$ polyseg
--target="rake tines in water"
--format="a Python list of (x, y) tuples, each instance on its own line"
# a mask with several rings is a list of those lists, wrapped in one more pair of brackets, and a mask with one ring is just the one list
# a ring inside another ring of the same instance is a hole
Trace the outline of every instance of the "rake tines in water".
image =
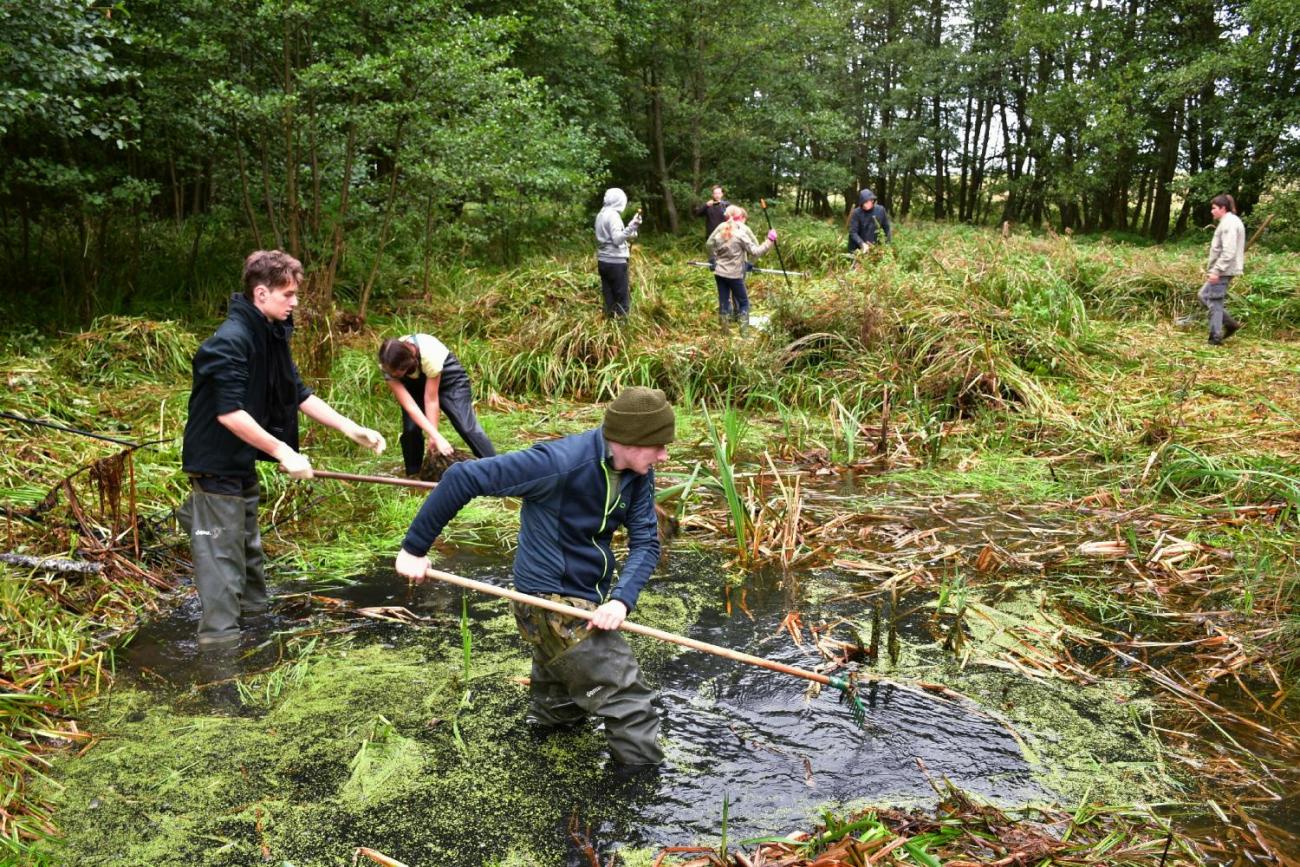
[[(867, 709), (851, 678), (823, 674), (788, 665), (628, 621), (624, 621), (620, 628), (625, 631), (697, 650), (721, 657), (801, 678), (838, 690), (843, 701), (847, 702), (855, 723), (865, 730)], [(438, 570), (430, 569), (425, 574), (430, 578), (573, 617), (589, 620), (594, 616), (592, 612)], [(937, 694), (950, 699), (962, 697), (952, 691), (936, 684), (917, 683), (917, 687), (930, 694)]]
[(827, 684), (840, 691), (840, 702), (848, 705), (852, 717), (856, 725), (866, 731), (866, 718), (867, 708), (853, 683), (848, 679), (835, 676), (830, 676)]

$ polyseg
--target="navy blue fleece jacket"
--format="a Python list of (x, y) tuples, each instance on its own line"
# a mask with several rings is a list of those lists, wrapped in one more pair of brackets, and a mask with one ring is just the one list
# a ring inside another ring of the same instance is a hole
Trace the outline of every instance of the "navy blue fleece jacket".
[[(428, 495), (401, 545), (412, 555), (424, 556), (446, 524), (473, 498), (484, 495), (521, 497), (523, 502), (513, 575), (516, 589), (533, 595), (556, 594), (586, 599), (599, 604), (612, 599), (622, 601), (630, 612), (658, 561), (660, 550), (654, 506), (654, 473), (616, 472), (608, 462), (605, 441), (599, 428), (499, 456), (455, 463), (447, 470), (437, 488)], [(629, 554), (615, 582), (617, 563), (611, 547), (613, 532), (622, 525), (628, 529)], [(617, 497), (609, 497), (611, 485), (617, 486)]]

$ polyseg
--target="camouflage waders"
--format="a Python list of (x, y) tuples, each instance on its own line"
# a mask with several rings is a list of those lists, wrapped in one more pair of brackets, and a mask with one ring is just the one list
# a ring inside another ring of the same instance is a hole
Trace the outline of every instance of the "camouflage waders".
[(198, 642), (201, 647), (236, 643), (240, 635), (239, 616), (265, 611), (268, 601), (263, 564), (264, 560), (257, 515), (261, 489), (256, 483), (242, 488), (238, 495), (211, 493), (203, 490), (196, 481), (190, 496), (178, 512), (181, 524), (189, 533), (194, 572), (193, 580), (200, 598), (202, 610), (198, 627)]
[[(661, 720), (653, 706), (654, 692), (645, 684), (632, 651), (617, 630), (588, 629), (587, 622), (512, 601), (512, 607), (521, 636), (532, 646), (532, 662), (529, 716), (545, 726), (562, 726), (582, 721), (589, 713), (603, 718), (612, 759), (627, 765), (659, 764), (664, 756), (656, 741)], [(591, 611), (598, 606), (588, 600), (551, 594), (543, 598)]]

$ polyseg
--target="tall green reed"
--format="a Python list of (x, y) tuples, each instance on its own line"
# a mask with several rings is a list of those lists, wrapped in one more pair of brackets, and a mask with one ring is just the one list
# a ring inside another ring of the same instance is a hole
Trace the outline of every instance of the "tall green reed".
[[(733, 462), (735, 447), (734, 440), (728, 442), (726, 426), (720, 430), (709, 411), (705, 408), (706, 435), (712, 447), (717, 472), (713, 477), (722, 490), (730, 515), (730, 521), (740, 560), (746, 560), (749, 555), (748, 545), (750, 522), (750, 517), (740, 497)], [(730, 430), (734, 436), (737, 425), (734, 421)], [(724, 412), (724, 426), (727, 420)]]

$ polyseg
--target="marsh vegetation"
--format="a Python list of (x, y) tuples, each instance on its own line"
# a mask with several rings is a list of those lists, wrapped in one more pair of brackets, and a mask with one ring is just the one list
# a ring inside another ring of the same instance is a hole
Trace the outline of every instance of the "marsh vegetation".
[[(976, 767), (918, 767), (906, 731), (947, 718), (938, 706), (904, 709), (882, 696), (865, 736), (829, 697), (802, 696), (802, 685), (713, 670), (663, 647), (638, 647), (669, 699), (671, 777), (662, 786), (710, 804), (685, 822), (656, 800), (653, 786), (612, 796), (629, 814), (556, 809), (562, 791), (600, 789), (599, 742), (588, 732), (542, 746), (542, 761), (519, 777), (510, 771), (525, 668), (504, 607), (447, 593), (371, 595), (420, 498), (386, 487), (264, 476), (266, 539), (282, 594), (272, 621), (222, 672), (198, 666), (181, 630), (164, 642), (163, 662), (133, 654), (129, 638), (141, 622), (189, 623), (186, 553), (173, 522), (189, 357), (207, 322), (107, 317), (76, 334), (10, 330), (2, 348), (6, 552), (96, 564), (93, 574), (0, 563), (5, 648), (0, 718), (6, 792), (0, 819), (11, 856), (31, 862), (98, 863), (106, 840), (122, 863), (243, 863), (255, 856), (296, 863), (343, 863), (361, 845), (416, 863), (482, 863), (554, 863), (564, 857), (648, 863), (662, 846), (704, 847), (671, 858), (804, 863), (821, 853), (875, 853), (912, 863), (995, 860), (1019, 852), (1136, 864), (1193, 863), (1298, 852), (1294, 808), (1298, 708), (1292, 691), (1300, 630), (1295, 614), (1299, 352), (1289, 340), (1300, 320), (1295, 257), (1256, 252), (1238, 301), (1248, 325), (1229, 354), (1170, 324), (1193, 303), (1201, 250), (907, 224), (890, 251), (857, 271), (840, 254), (839, 226), (807, 221), (788, 227), (787, 264), (815, 275), (790, 287), (764, 275), (750, 281), (765, 327), (747, 336), (716, 333), (708, 271), (688, 267), (686, 242), (651, 241), (634, 254), (634, 315), (622, 325), (599, 318), (595, 275), (581, 249), (507, 270), (448, 268), (424, 298), (384, 300), (365, 330), (307, 329), (320, 392), (360, 423), (389, 431), (397, 422), (371, 354), (380, 335), (433, 325), (474, 374), (481, 415), (493, 440), (512, 449), (596, 423), (595, 405), (629, 383), (665, 387), (685, 416), (670, 463), (658, 478), (670, 563), (638, 618), (804, 666), (942, 684), (967, 697), (1013, 739), (1017, 768), (984, 777)], [(498, 558), (513, 545), (513, 506), (488, 500), (465, 511), (440, 544), (442, 556)], [(396, 475), (399, 457), (362, 458), (309, 429), (305, 448), (319, 467)], [(806, 793), (777, 829), (756, 821), (757, 790), (779, 793), (792, 777)], [(700, 748), (734, 737), (733, 778), (710, 776)], [(967, 758), (1001, 741), (965, 719), (938, 728), (961, 736)], [(812, 835), (780, 844), (751, 838), (800, 828)], [(19, 416), (110, 437), (133, 446), (19, 421)]]

